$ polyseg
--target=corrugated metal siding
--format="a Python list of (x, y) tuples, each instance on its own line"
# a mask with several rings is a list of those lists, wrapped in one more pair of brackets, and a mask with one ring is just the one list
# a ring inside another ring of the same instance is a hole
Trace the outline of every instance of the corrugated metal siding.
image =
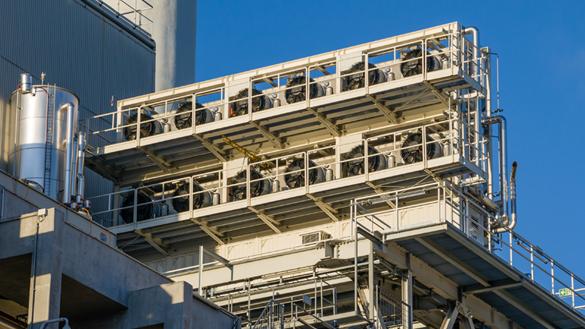
[[(88, 8), (79, 0), (57, 0), (51, 1), (20, 0), (16, 1), (0, 1), (0, 110), (5, 110), (11, 93), (17, 85), (20, 72), (25, 71), (29, 72), (38, 79), (42, 71), (47, 74), (47, 81), (72, 90), (80, 97), (80, 118), (84, 119), (90, 116), (112, 110), (110, 100), (113, 95), (117, 99), (151, 92), (154, 87), (154, 72), (155, 58), (153, 50), (96, 12)], [(112, 184), (95, 174), (87, 173), (88, 196), (111, 192)], [(0, 164), (5, 165), (5, 154), (0, 159)]]

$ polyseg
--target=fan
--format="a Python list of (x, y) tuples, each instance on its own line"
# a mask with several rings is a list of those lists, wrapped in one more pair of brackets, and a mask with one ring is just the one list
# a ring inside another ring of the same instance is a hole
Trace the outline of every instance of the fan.
[[(421, 132), (417, 132), (408, 134), (405, 140), (402, 145), (401, 156), (405, 164), (410, 164), (422, 161), (423, 159), (423, 137)], [(442, 149), (439, 143), (434, 141), (431, 137), (427, 135), (426, 139), (427, 145), (426, 154), (428, 159), (431, 159), (442, 156)]]
[[(349, 152), (342, 154), (342, 160), (349, 160), (343, 162), (342, 165), (343, 176), (346, 177), (364, 174), (364, 148), (362, 145), (358, 145)], [(374, 148), (368, 145), (368, 171), (372, 172), (383, 169), (387, 166), (386, 158)]]
[[(286, 183), (289, 188), (294, 188), (301, 187), (305, 185), (305, 160), (302, 158), (294, 158), (289, 164), (286, 169), (284, 179)], [(309, 181), (309, 185), (319, 183), (325, 181), (325, 172), (324, 168), (318, 167), (315, 161), (309, 160)]]
[[(229, 98), (230, 103), (229, 110), (229, 117), (233, 117), (243, 115), (248, 113), (248, 88), (239, 91), (236, 95)], [(270, 107), (270, 101), (268, 97), (264, 96), (252, 97), (252, 111), (255, 112), (263, 110)], [(262, 95), (262, 92), (256, 89), (252, 89), (252, 96)]]
[[(172, 205), (176, 212), (183, 212), (189, 210), (189, 186), (186, 182), (182, 182), (177, 184), (177, 188), (173, 194)], [(193, 182), (193, 209), (198, 209), (212, 205), (212, 197), (210, 192), (203, 189), (197, 182)]]
[[(174, 122), (177, 129), (181, 129), (188, 128), (192, 126), (192, 102), (187, 101), (180, 104), (178, 108), (174, 117)], [(207, 109), (196, 111), (195, 115), (195, 119), (196, 125), (207, 123), (213, 121), (213, 115), (211, 111)], [(199, 103), (196, 103), (196, 109), (200, 109), (204, 107)]]
[[(160, 123), (156, 121), (152, 121), (152, 116), (147, 113), (142, 113), (140, 116), (140, 137), (147, 137), (155, 134), (159, 132)], [(126, 126), (123, 131), (124, 135), (127, 140), (135, 140), (137, 136), (137, 128), (136, 124), (138, 120), (138, 114), (132, 114), (126, 121)]]
[[(403, 77), (407, 77), (417, 75), (422, 73), (422, 50), (420, 46), (416, 46), (415, 48), (412, 48), (404, 55), (403, 59), (404, 63), (402, 63), (400, 67)], [(429, 72), (438, 69), (441, 63), (434, 57), (427, 57), (427, 71)], [(415, 58), (419, 58), (415, 60)]]
[[(342, 91), (351, 90), (362, 88), (365, 86), (364, 75), (365, 77), (364, 70), (365, 66), (364, 62), (358, 62), (351, 66), (351, 68), (340, 73), (343, 75), (342, 82)], [(368, 73), (369, 85), (374, 85), (386, 81), (386, 77), (382, 71), (378, 69), (373, 69), (377, 67), (373, 64), (369, 63), (368, 66), (369, 71)], [(354, 72), (360, 72), (355, 74), (350, 74)]]
[[(236, 174), (236, 176), (229, 178), (228, 185), (239, 184), (228, 188), (228, 192), (229, 198), (232, 201), (242, 200), (246, 199), (246, 170), (242, 170)], [(263, 175), (256, 169), (250, 168), (250, 196), (254, 197), (270, 193), (272, 186), (270, 180), (266, 179), (262, 179)]]
[[(142, 221), (148, 219), (153, 218), (154, 213), (154, 209), (151, 197), (144, 192), (143, 191), (139, 191), (136, 196), (137, 201), (136, 203), (137, 217), (137, 221)], [(122, 204), (122, 208), (124, 208), (120, 210), (120, 215), (125, 223), (129, 223), (133, 222), (134, 206), (134, 193), (126, 197)]]
[[(288, 104), (290, 104), (306, 100), (306, 76), (299, 75), (291, 78), (287, 81), (286, 86), (285, 97)], [(309, 85), (310, 94), (310, 98), (314, 98), (319, 97), (324, 95), (324, 91), (322, 86), (318, 83), (314, 83), (314, 79), (309, 79), (310, 87)]]

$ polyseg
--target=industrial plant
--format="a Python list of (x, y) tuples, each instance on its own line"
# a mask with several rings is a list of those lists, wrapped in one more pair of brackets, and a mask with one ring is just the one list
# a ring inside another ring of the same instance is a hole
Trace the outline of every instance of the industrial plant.
[[(194, 66), (182, 67), (196, 47), (181, 53), (171, 51), (193, 27), (182, 16), (196, 7), (179, 1), (138, 1), (134, 7), (124, 1), (78, 0), (60, 3), (54, 10), (68, 11), (91, 28), (104, 29), (119, 48), (141, 59), (131, 64), (118, 63), (114, 54), (101, 53), (99, 61), (119, 66), (118, 76), (100, 75), (101, 92), (83, 83), (24, 57), (22, 63), (3, 61), (1, 110), (0, 233), (0, 328), (168, 328), (283, 329), (287, 328), (440, 329), (585, 329), (585, 280), (514, 230), (518, 221), (516, 175), (521, 167), (508, 156), (506, 119), (500, 114), (498, 58), (489, 46), (481, 43), (479, 29), (454, 22), (252, 70), (194, 83)], [(181, 22), (172, 37), (156, 18)], [(35, 31), (6, 32), (15, 40)], [(0, 4), (16, 12), (22, 4)], [(134, 79), (140, 70), (146, 79)]]

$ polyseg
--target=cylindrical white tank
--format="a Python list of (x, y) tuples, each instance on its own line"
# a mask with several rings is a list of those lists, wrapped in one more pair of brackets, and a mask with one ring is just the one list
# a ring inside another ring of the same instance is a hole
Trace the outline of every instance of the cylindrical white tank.
[(78, 98), (72, 92), (59, 87), (47, 85), (32, 85), (29, 91), (18, 89), (11, 96), (11, 117), (15, 128), (9, 161), (14, 175), (53, 198), (69, 204), (78, 193), (76, 184), (78, 171), (78, 161), (79, 155), (77, 151), (78, 135)]

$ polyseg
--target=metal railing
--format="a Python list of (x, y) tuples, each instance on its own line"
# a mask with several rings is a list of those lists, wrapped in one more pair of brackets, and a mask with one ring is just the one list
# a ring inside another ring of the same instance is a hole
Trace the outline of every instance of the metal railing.
[(150, 13), (153, 9), (152, 0), (93, 0), (103, 6), (105, 5), (115, 12), (117, 16), (123, 17), (128, 21), (136, 28), (140, 28), (146, 32), (150, 33), (153, 21)]
[[(435, 72), (460, 67), (460, 73), (476, 81), (483, 87), (488, 73), (485, 69), (486, 59), (483, 55), (477, 59), (474, 50), (476, 46), (466, 40), (460, 32), (454, 31), (449, 33), (423, 38), (419, 41), (396, 43), (377, 49), (359, 54), (353, 58), (341, 57), (304, 66), (250, 78), (248, 82), (228, 86), (221, 82), (216, 87), (207, 86), (188, 95), (170, 96), (163, 101), (159, 100), (144, 103), (136, 107), (122, 107), (115, 111), (98, 115), (88, 119), (89, 143), (94, 148), (130, 140), (138, 141), (142, 138), (177, 130), (188, 129), (196, 131), (196, 126), (220, 120), (227, 120), (235, 117), (248, 116), (252, 121), (252, 113), (304, 102), (309, 108), (312, 100), (365, 89), (369, 91), (372, 86), (391, 84), (397, 80), (408, 79), (421, 76), (425, 79), (430, 79)], [(171, 124), (179, 114), (183, 119), (186, 115), (193, 124), (180, 127)], [(213, 119), (197, 123), (197, 114), (202, 111), (213, 112)], [(187, 102), (192, 103), (192, 111), (177, 113), (177, 107)], [(128, 129), (136, 132), (134, 137), (128, 137)]]
[[(374, 196), (355, 199), (352, 204), (352, 228), (364, 230), (374, 236), (380, 236), (389, 233), (396, 233), (415, 228), (448, 222), (463, 233), (470, 239), (490, 252), (524, 275), (525, 278), (545, 289), (551, 294), (574, 309), (585, 313), (585, 280), (580, 277), (522, 236), (514, 232), (493, 233), (491, 227), (493, 215), (483, 209), (479, 203), (469, 196), (444, 182), (443, 184), (431, 184), (403, 189)], [(408, 202), (410, 198), (419, 198), (418, 203)]]
[[(372, 174), (401, 167), (417, 166), (430, 169), (436, 163), (444, 163), (444, 159), (462, 154), (463, 150), (473, 146), (463, 140), (460, 131), (462, 126), (456, 118), (453, 118), (416, 127), (378, 135), (346, 144), (332, 145), (243, 165), (240, 170), (218, 170), (135, 187), (89, 198), (94, 205), (104, 205), (103, 209), (94, 206), (93, 219), (106, 226), (123, 225), (185, 212), (192, 218), (199, 209), (237, 201), (244, 201), (249, 205), (251, 199), (277, 192), (304, 189), (308, 193), (311, 186), (345, 178), (361, 176), (368, 180)], [(411, 142), (410, 136), (420, 137)], [(480, 161), (485, 161), (486, 157), (482, 156)]]

